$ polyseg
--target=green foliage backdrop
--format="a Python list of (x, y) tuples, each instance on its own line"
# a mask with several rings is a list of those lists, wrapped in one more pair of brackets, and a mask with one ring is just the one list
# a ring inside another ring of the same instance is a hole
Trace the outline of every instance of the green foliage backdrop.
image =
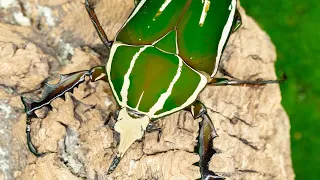
[(293, 165), (297, 180), (304, 179), (312, 180), (320, 179), (320, 88), (320, 50), (319, 46), (320, 38), (320, 0), (252, 0), (242, 0), (241, 3), (246, 10), (248, 15), (252, 16), (269, 35), (276, 46), (278, 58), (276, 65), (278, 77), (284, 72), (288, 75), (288, 81), (281, 85), (281, 90), (283, 99), (282, 103), (290, 118), (291, 124), (291, 141)]

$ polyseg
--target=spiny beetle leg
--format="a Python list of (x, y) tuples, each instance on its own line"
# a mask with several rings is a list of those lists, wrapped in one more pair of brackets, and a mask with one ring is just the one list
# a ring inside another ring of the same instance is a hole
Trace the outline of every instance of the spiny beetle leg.
[(114, 171), (120, 162), (121, 158), (118, 154), (114, 157), (113, 161), (109, 167), (107, 174), (109, 175), (110, 174)]
[(272, 80), (259, 80), (255, 81), (237, 80), (232, 80), (225, 78), (212, 78), (208, 85), (221, 86), (225, 86), (229, 85), (234, 86), (253, 86), (251, 87), (261, 86), (263, 85), (277, 83), (275, 84), (283, 83), (287, 78), (285, 74), (280, 78), (282, 79)]
[[(114, 113), (111, 112), (111, 114), (110, 112), (107, 118), (104, 123), (104, 125), (108, 125), (110, 129), (115, 130), (114, 127), (116, 122), (117, 122), (120, 110), (118, 108), (117, 111), (116, 109)], [(112, 120), (113, 117), (113, 122)]]
[(211, 159), (211, 158), (216, 152), (213, 148), (213, 139), (217, 137), (218, 137), (218, 135), (210, 118), (207, 113), (207, 110), (203, 103), (197, 100), (192, 105), (185, 109), (185, 110), (190, 111), (195, 120), (196, 119), (201, 117), (202, 121), (199, 123), (200, 129), (198, 140), (197, 150), (199, 154), (200, 158), (199, 164), (201, 173), (201, 179), (207, 180), (210, 179), (224, 179), (224, 178), (217, 175), (213, 172), (209, 170), (209, 163)]
[(101, 26), (99, 21), (94, 10), (94, 8), (92, 4), (91, 5), (90, 0), (85, 0), (85, 6), (91, 20), (101, 40), (104, 44), (106, 46), (109, 48), (112, 46), (113, 42), (114, 41), (109, 41), (107, 36), (105, 32)]
[(43, 107), (47, 107), (51, 109), (50, 103), (55, 99), (60, 98), (64, 98), (65, 92), (73, 92), (73, 89), (83, 82), (85, 81), (85, 76), (89, 76), (92, 82), (96, 81), (101, 80), (107, 81), (105, 70), (105, 67), (99, 66), (100, 67), (95, 67), (87, 71), (81, 71), (68, 74), (64, 75), (60, 75), (60, 81), (56, 84), (50, 84), (46, 83), (44, 89), (42, 97), (38, 100), (33, 100), (23, 97), (21, 99), (24, 105), (27, 118), (26, 124), (27, 124), (26, 128), (27, 144), (29, 149), (33, 154), (37, 156), (41, 156), (46, 153), (39, 153), (32, 143), (31, 134), (31, 118), (37, 118), (35, 111)]
[[(121, 158), (117, 153), (113, 160), (110, 166), (109, 167), (107, 174), (109, 175), (110, 174), (114, 171), (120, 162), (121, 160)], [(119, 134), (115, 131), (115, 124), (108, 124), (108, 125), (114, 132), (114, 138), (115, 136), (118, 143), (120, 140)], [(120, 110), (119, 109), (115, 111), (112, 116), (114, 117), (115, 122), (117, 122)]]
[(39, 157), (44, 155), (47, 153), (39, 153), (33, 144), (31, 138), (31, 119), (27, 119), (26, 133), (27, 137), (27, 144), (30, 151), (31, 152), (36, 156)]
[(240, 14), (238, 10), (236, 10), (234, 19), (232, 27), (232, 33), (236, 32), (241, 26), (242, 24), (242, 19)]
[(214, 126), (210, 118), (207, 113), (205, 113), (200, 117), (202, 118), (202, 122), (200, 122), (200, 130), (198, 142), (198, 150), (200, 157), (200, 163), (199, 161), (202, 179), (206, 180), (211, 179), (226, 179), (222, 177), (209, 170), (209, 163), (212, 157), (216, 152), (213, 148), (213, 142), (214, 138), (218, 137), (218, 134), (217, 134)]
[(158, 132), (157, 142), (161, 142), (160, 141), (162, 134), (162, 128), (158, 127), (158, 125), (154, 122), (150, 122), (152, 123), (149, 123), (147, 127), (146, 132), (150, 133), (154, 132)]

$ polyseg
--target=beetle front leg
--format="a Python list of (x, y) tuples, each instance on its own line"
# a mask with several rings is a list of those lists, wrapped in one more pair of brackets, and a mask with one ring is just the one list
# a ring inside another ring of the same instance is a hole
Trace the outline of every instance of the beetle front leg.
[(39, 157), (44, 155), (47, 153), (39, 153), (33, 144), (31, 138), (31, 118), (28, 118), (27, 121), (26, 132), (27, 140), (27, 144), (29, 151), (35, 155), (35, 156)]
[(107, 36), (105, 32), (101, 26), (99, 21), (94, 10), (94, 8), (92, 4), (91, 5), (90, 0), (85, 0), (85, 6), (91, 20), (102, 42), (103, 42), (106, 47), (111, 48), (113, 41), (109, 41)]
[(90, 80), (93, 82), (100, 80), (107, 81), (107, 75), (106, 77), (105, 67), (99, 66), (101, 67), (95, 67), (87, 71), (81, 71), (68, 74), (60, 76), (60, 81), (56, 84), (50, 84), (46, 83), (45, 85), (43, 94), (40, 100), (36, 101), (23, 97), (21, 97), (22, 102), (24, 105), (27, 118), (26, 125), (27, 123), (26, 130), (27, 144), (30, 151), (36, 156), (41, 156), (47, 153), (39, 153), (35, 147), (32, 142), (31, 133), (31, 122), (32, 118), (37, 118), (35, 111), (43, 107), (47, 107), (51, 109), (50, 103), (55, 99), (60, 98), (64, 98), (65, 92), (73, 92), (73, 89), (78, 86), (85, 81), (85, 76), (89, 76)]
[(203, 103), (197, 100), (192, 105), (185, 109), (191, 113), (194, 119), (202, 118), (201, 119), (203, 120), (199, 123), (200, 129), (197, 148), (200, 158), (199, 164), (201, 173), (201, 178), (205, 180), (210, 179), (224, 179), (213, 172), (209, 170), (209, 163), (211, 159), (211, 158), (216, 152), (213, 148), (213, 142), (214, 138), (218, 137), (218, 134), (217, 134), (214, 126), (208, 114), (207, 115), (207, 110)]

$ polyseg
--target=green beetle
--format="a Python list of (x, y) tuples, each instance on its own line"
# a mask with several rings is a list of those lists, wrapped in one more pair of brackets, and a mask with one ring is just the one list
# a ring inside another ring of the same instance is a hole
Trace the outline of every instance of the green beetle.
[(90, 1), (86, 0), (85, 6), (102, 42), (110, 49), (110, 55), (106, 67), (95, 67), (87, 71), (81, 71), (61, 76), (60, 82), (55, 85), (46, 85), (43, 97), (39, 100), (35, 101), (22, 97), (27, 117), (27, 139), (29, 150), (38, 157), (46, 153), (38, 153), (31, 140), (31, 119), (36, 117), (35, 110), (45, 106), (50, 106), (50, 102), (59, 97), (63, 97), (65, 93), (72, 90), (85, 80), (85, 76), (89, 76), (92, 81), (102, 80), (107, 81), (120, 108), (116, 115), (117, 121), (114, 128), (120, 135), (120, 142), (117, 153), (107, 173), (112, 173), (131, 144), (138, 139), (142, 138), (145, 131), (160, 130), (152, 125), (155, 120), (181, 110), (186, 110), (192, 113), (195, 119), (202, 118), (198, 142), (198, 152), (200, 156), (200, 167), (202, 179), (217, 179), (221, 178), (207, 168), (212, 156), (215, 152), (212, 146), (213, 140), (217, 135), (206, 108), (197, 98), (199, 94), (207, 84), (214, 85), (263, 85), (269, 83), (278, 83), (278, 80), (262, 81), (239, 81), (222, 78), (214, 78), (217, 72), (222, 53), (231, 34), (241, 26), (241, 19), (237, 9), (237, 0), (231, 0), (141, 0), (134, 10), (117, 35), (114, 42), (109, 41), (98, 20)]

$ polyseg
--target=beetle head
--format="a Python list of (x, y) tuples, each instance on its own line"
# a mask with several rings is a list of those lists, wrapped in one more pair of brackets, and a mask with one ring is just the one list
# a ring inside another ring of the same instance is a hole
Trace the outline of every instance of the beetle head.
[(117, 156), (122, 157), (126, 151), (131, 145), (131, 144), (137, 140), (142, 138), (145, 131), (150, 120), (149, 117), (141, 114), (137, 114), (135, 111), (129, 110), (126, 108), (122, 108), (120, 111), (118, 116), (118, 120), (115, 125), (114, 129), (119, 133), (120, 133), (120, 143), (118, 148), (118, 152)]

